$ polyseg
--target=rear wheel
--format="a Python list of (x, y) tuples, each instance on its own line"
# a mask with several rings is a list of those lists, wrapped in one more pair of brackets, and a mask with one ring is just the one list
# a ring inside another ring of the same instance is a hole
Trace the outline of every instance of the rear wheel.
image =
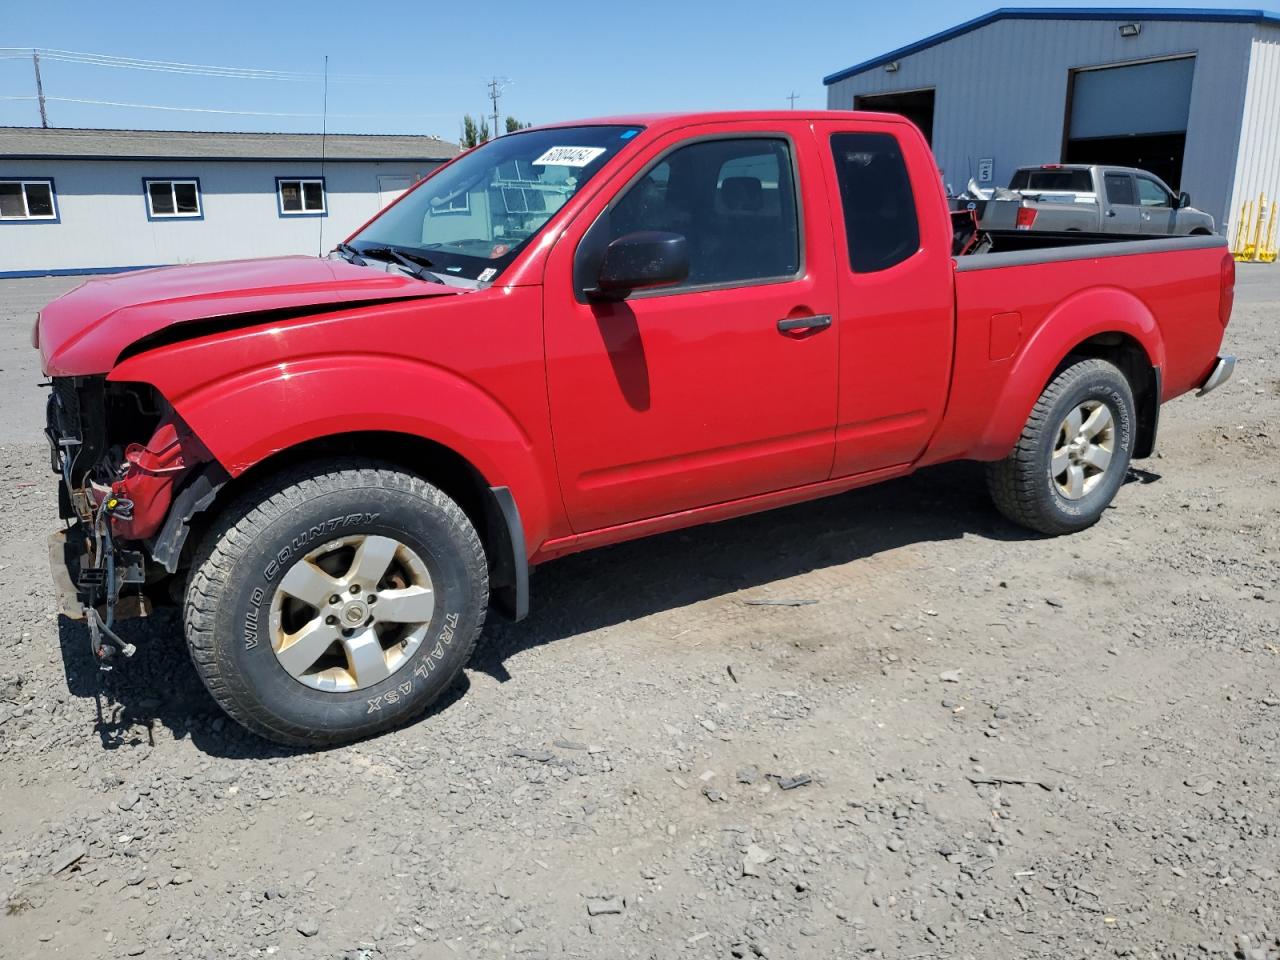
[(455, 681), (469, 657), (481, 628), (488, 597), (487, 566), (481, 542), (465, 513), (438, 489), (400, 470), (350, 465), (305, 469), (268, 481), (233, 504), (203, 542), (188, 584), (185, 609), (187, 640), (198, 671), (214, 698), (235, 720), (268, 739), (289, 744), (325, 745), (354, 740), (403, 723), (422, 712)]
[(988, 488), (998, 509), (1010, 520), (1041, 533), (1055, 535), (1079, 531), (1097, 522), (1123, 483), (1135, 443), (1136, 413), (1131, 387), (1122, 372), (1104, 359), (1081, 359), (1065, 367), (1045, 389), (1033, 409), (1017, 445), (1004, 460), (988, 465)]

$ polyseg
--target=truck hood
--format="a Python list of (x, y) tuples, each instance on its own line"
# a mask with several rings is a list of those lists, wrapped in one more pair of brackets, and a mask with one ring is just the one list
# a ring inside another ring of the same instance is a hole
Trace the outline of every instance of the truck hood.
[(454, 295), (460, 290), (344, 261), (300, 256), (198, 264), (143, 270), (91, 279), (43, 308), (38, 323), (38, 343), (46, 376), (82, 376), (109, 372), (126, 347), (167, 328), (194, 321), (243, 316), (247, 324), (254, 322), (254, 315), (296, 310), (301, 314), (313, 307)]

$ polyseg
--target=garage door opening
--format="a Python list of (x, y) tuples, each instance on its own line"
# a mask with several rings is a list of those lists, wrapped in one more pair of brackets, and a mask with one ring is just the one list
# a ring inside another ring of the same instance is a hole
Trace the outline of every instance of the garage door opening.
[(923, 133), (927, 141), (932, 145), (932, 136), (935, 100), (935, 89), (930, 89), (918, 90), (887, 94), (856, 96), (854, 102), (854, 109), (893, 113), (902, 115), (913, 122)]
[(1195, 58), (1185, 57), (1114, 67), (1072, 71), (1068, 89), (1068, 121), (1062, 159), (1068, 163), (1104, 164), (1137, 167), (1155, 174), (1175, 191), (1180, 189)]

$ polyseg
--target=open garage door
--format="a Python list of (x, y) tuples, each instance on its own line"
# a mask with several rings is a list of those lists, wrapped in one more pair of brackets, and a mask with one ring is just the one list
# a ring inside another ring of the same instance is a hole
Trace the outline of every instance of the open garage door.
[(1179, 191), (1195, 61), (1194, 56), (1121, 66), (1073, 71), (1069, 85), (1068, 130), (1063, 156), (1064, 162), (1132, 166), (1153, 172), (1175, 190)]
[(931, 146), (935, 100), (935, 89), (924, 89), (896, 93), (855, 96), (854, 109), (901, 114), (918, 126)]

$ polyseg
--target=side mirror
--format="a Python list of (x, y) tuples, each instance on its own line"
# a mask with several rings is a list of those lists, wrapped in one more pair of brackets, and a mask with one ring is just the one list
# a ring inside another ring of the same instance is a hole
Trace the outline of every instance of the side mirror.
[(627, 234), (614, 240), (607, 246), (594, 288), (585, 291), (589, 299), (601, 301), (622, 300), (633, 291), (678, 283), (686, 279), (689, 272), (689, 261), (686, 237), (679, 234), (655, 231), (641, 231)]
[(1191, 199), (1189, 193), (1184, 191), (1179, 193), (1177, 205), (1179, 209), (1190, 207)]

